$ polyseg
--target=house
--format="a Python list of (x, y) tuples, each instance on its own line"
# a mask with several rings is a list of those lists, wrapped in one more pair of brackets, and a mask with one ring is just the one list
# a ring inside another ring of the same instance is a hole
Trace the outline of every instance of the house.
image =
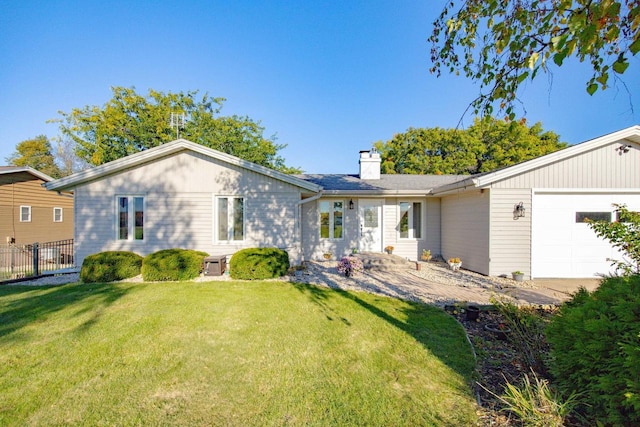
[(475, 176), (380, 175), (380, 155), (373, 150), (360, 152), (358, 175), (286, 175), (181, 139), (45, 184), (47, 190), (74, 191), (76, 215), (75, 239), (77, 263), (92, 253), (108, 250), (130, 250), (144, 255), (163, 248), (186, 247), (224, 256), (246, 247), (275, 246), (288, 250), (293, 263), (320, 258), (325, 251), (340, 256), (353, 250), (381, 252), (388, 245), (395, 246), (394, 254), (416, 261), (424, 248), (447, 257), (461, 257), (464, 267), (487, 275), (503, 275), (519, 269), (528, 277), (590, 277), (610, 271), (607, 258), (618, 256), (608, 243), (596, 237), (584, 222), (585, 218), (614, 220), (612, 203), (625, 203), (632, 210), (640, 210), (640, 126), (634, 126), (523, 163)]
[(46, 190), (41, 184), (53, 181), (53, 178), (30, 167), (0, 166), (0, 234), (1, 244), (11, 244), (22, 245), (43, 242), (72, 239), (74, 231), (73, 196), (69, 193), (57, 193)]

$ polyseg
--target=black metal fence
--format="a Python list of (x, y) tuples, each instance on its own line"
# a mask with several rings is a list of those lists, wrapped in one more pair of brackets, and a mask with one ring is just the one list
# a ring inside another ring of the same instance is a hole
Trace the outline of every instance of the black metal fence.
[(52, 242), (36, 243), (25, 245), (18, 245), (12, 244), (4, 245), (0, 245), (0, 281), (19, 279), (27, 277), (35, 277), (74, 266), (73, 253), (74, 239), (68, 239)]

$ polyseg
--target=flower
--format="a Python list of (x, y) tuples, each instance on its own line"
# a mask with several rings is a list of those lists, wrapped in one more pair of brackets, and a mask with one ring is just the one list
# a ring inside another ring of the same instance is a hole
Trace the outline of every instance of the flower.
[(386, 246), (385, 249), (385, 251), (390, 252), (394, 250), (394, 246), (388, 245), (390, 246)]
[(454, 258), (449, 258), (448, 262), (450, 263), (454, 263), (456, 264), (461, 263), (461, 259), (458, 257), (452, 257)]
[(337, 268), (338, 272), (345, 274), (348, 277), (356, 273), (359, 273), (365, 270), (361, 259), (357, 257), (346, 256), (341, 258), (338, 264)]

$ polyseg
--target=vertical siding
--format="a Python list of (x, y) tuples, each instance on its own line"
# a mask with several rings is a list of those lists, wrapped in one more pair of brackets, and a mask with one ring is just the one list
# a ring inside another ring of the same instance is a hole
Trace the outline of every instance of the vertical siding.
[[(491, 201), (490, 244), (490, 266), (489, 275), (495, 276), (506, 275), (511, 278), (511, 272), (518, 270), (523, 272), (526, 278), (531, 277), (531, 218), (532, 212), (531, 208), (532, 194), (531, 189), (525, 188), (521, 189), (491, 189), (490, 194)], [(522, 201), (526, 210), (524, 218), (513, 219), (514, 206)]]
[[(108, 250), (128, 250), (144, 255), (162, 249), (179, 247), (200, 250), (211, 254), (230, 255), (243, 247), (276, 246), (288, 250), (294, 262), (300, 251), (297, 239), (296, 203), (300, 198), (300, 192), (297, 187), (262, 175), (185, 152), (134, 168), (81, 186), (76, 189), (76, 259), (79, 264), (87, 255)], [(243, 196), (245, 201), (245, 241), (231, 244), (221, 244), (214, 241), (214, 199), (216, 195)], [(145, 241), (116, 241), (116, 195), (140, 195), (145, 197)]]
[[(68, 239), (73, 238), (73, 198), (71, 194), (64, 194), (60, 195), (56, 192), (48, 191), (42, 187), (43, 181), (26, 172), (11, 174), (2, 174), (0, 182), (0, 243), (5, 244), (8, 237), (14, 237), (17, 244), (21, 245), (34, 243)], [(31, 206), (31, 222), (20, 222), (20, 206)], [(63, 222), (53, 222), (53, 207), (59, 207), (63, 209)]]
[(616, 148), (620, 146), (620, 141), (612, 144), (590, 151), (574, 157), (545, 166), (493, 184), (492, 188), (640, 188), (640, 148), (634, 144), (628, 153), (620, 155)]
[(490, 198), (487, 191), (483, 192), (477, 191), (469, 192), (443, 197), (441, 201), (441, 216), (442, 254), (445, 259), (452, 257), (458, 257), (462, 259), (462, 267), (483, 274), (489, 274), (489, 254), (490, 250), (489, 239), (489, 214)]

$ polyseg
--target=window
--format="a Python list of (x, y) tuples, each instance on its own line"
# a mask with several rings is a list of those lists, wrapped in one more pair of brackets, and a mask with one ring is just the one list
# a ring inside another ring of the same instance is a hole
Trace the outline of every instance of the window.
[(122, 196), (117, 198), (118, 208), (118, 240), (144, 240), (144, 198), (137, 196)]
[(240, 241), (244, 240), (244, 199), (241, 197), (217, 197), (217, 217), (216, 240), (221, 241)]
[(63, 208), (58, 207), (54, 207), (53, 210), (53, 222), (63, 222)]
[(422, 202), (400, 202), (400, 217), (399, 230), (401, 239), (418, 239), (422, 238)]
[(585, 223), (587, 219), (593, 221), (602, 221), (611, 222), (611, 212), (576, 212), (576, 223)]
[(20, 206), (20, 222), (31, 222), (31, 206)]
[(322, 201), (319, 203), (320, 209), (320, 237), (327, 239), (343, 239), (343, 219), (344, 201)]

